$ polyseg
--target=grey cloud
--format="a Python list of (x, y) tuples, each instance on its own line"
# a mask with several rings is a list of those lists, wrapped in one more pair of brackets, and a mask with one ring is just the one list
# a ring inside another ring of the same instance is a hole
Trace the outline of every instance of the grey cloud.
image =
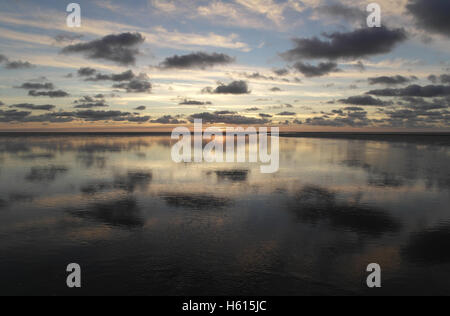
[(139, 106), (135, 108), (135, 110), (140, 111), (146, 110), (146, 107), (144, 106)]
[(448, 122), (450, 121), (450, 112), (447, 111), (441, 112), (432, 111), (416, 110), (403, 109), (384, 113), (390, 117), (381, 121), (384, 125), (389, 126), (396, 127), (421, 128), (425, 128), (440, 125), (448, 126)]
[(5, 64), (5, 68), (11, 70), (25, 69), (34, 68), (35, 66), (28, 62), (18, 61), (11, 61), (13, 62), (8, 62)]
[(403, 97), (401, 103), (399, 104), (403, 105), (408, 108), (418, 110), (433, 110), (444, 109), (450, 107), (450, 97), (433, 99), (431, 103), (427, 101), (422, 98), (412, 97)]
[(77, 73), (78, 73), (78, 75), (82, 77), (85, 76), (91, 76), (98, 72), (97, 71), (96, 69), (88, 67), (83, 67), (85, 68), (80, 68)]
[(185, 123), (185, 121), (179, 120), (175, 118), (170, 115), (166, 115), (166, 116), (161, 117), (155, 120), (150, 121), (153, 123), (166, 124), (180, 124)]
[[(368, 126), (372, 124), (371, 120), (367, 118), (367, 112), (359, 107), (348, 107), (338, 110), (333, 110), (331, 114), (325, 114), (321, 117), (310, 118), (306, 120), (306, 124), (316, 126), (347, 127), (345, 126), (354, 127), (364, 127)], [(331, 119), (330, 116), (335, 116)]]
[(66, 92), (61, 90), (53, 91), (43, 91), (39, 92), (35, 90), (31, 90), (28, 94), (30, 96), (37, 97), (46, 96), (51, 98), (55, 98), (66, 97), (70, 95)]
[(341, 102), (345, 104), (351, 105), (372, 106), (385, 106), (390, 105), (393, 103), (391, 102), (386, 102), (382, 100), (374, 98), (371, 96), (366, 95), (364, 96), (353, 96), (346, 99), (344, 99), (338, 100)]
[(146, 122), (151, 118), (146, 116), (145, 117), (135, 116), (128, 112), (116, 111), (106, 111), (84, 110), (81, 111), (73, 112), (60, 112), (52, 113), (40, 116), (33, 116), (27, 117), (21, 121), (27, 122), (38, 121), (60, 122), (71, 121), (75, 119), (82, 119), (86, 121), (118, 121), (141, 122)]
[(446, 84), (450, 83), (450, 75), (446, 74), (445, 74), (438, 76), (434, 75), (430, 75), (428, 78), (428, 80), (435, 84), (439, 82)]
[(277, 69), (273, 70), (274, 73), (279, 76), (284, 76), (289, 74), (289, 70), (285, 68), (280, 68), (282, 69)]
[(332, 114), (335, 114), (343, 116), (345, 115), (343, 111), (344, 110), (332, 110)]
[(141, 123), (147, 122), (152, 118), (149, 116), (130, 116), (126, 119), (130, 122)]
[(265, 124), (269, 122), (268, 120), (242, 116), (240, 115), (225, 115), (214, 113), (205, 112), (191, 115), (189, 119), (192, 123), (196, 119), (202, 119), (204, 123), (215, 123), (236, 124), (246, 124), (250, 125), (257, 124)]
[(123, 33), (118, 35), (114, 34), (106, 36), (100, 39), (89, 42), (72, 45), (63, 48), (62, 54), (81, 53), (85, 54), (87, 58), (94, 59), (102, 59), (115, 62), (121, 65), (126, 65), (135, 64), (136, 60), (136, 57), (139, 53), (137, 46), (143, 43), (146, 39), (139, 33)]
[(285, 112), (278, 113), (277, 115), (282, 116), (294, 116), (297, 114), (294, 112), (289, 112), (285, 111)]
[(420, 117), (425, 117), (437, 119), (441, 119), (445, 117), (445, 115), (449, 115), (449, 112), (442, 112), (428, 111), (418, 110), (400, 109), (402, 110), (398, 110), (386, 112), (391, 118), (408, 119)]
[(224, 94), (250, 94), (251, 92), (246, 81), (234, 81), (227, 85), (223, 84), (221, 84), (215, 89), (209, 87), (202, 90), (203, 93)]
[(75, 106), (74, 107), (74, 108), (81, 109), (87, 109), (97, 107), (109, 107), (109, 105), (104, 102), (106, 101), (102, 100), (97, 102), (91, 103), (85, 103), (79, 104)]
[(417, 78), (413, 77), (406, 77), (398, 75), (396, 76), (385, 76), (369, 78), (368, 80), (371, 85), (379, 84), (390, 85), (397, 85), (409, 83)]
[(74, 121), (74, 119), (70, 114), (58, 113), (47, 113), (49, 114), (45, 114), (36, 116), (31, 116), (24, 118), (24, 119), (20, 121), (26, 123), (28, 122), (55, 123), (66, 123)]
[(78, 100), (74, 101), (74, 103), (90, 103), (99, 101), (104, 99), (104, 95), (103, 95), (100, 94), (93, 97), (88, 96), (84, 96)]
[(103, 75), (105, 74), (98, 74), (94, 77), (90, 77), (85, 79), (87, 81), (112, 81), (119, 82), (126, 81), (130, 81), (138, 77), (130, 70), (129, 70), (119, 74)]
[(407, 38), (406, 32), (402, 29), (397, 29), (391, 30), (385, 27), (379, 28), (364, 28), (346, 33), (342, 33), (322, 34), (328, 40), (322, 40), (316, 37), (310, 39), (304, 38), (294, 40), (297, 47), (281, 55), (288, 61), (294, 61), (305, 58), (316, 59), (324, 58), (333, 60), (342, 58), (347, 59), (354, 59), (388, 53), (399, 43), (405, 41)]
[(136, 79), (127, 83), (117, 84), (113, 85), (113, 88), (121, 89), (125, 89), (128, 93), (150, 93), (152, 88), (152, 84), (150, 82), (143, 80)]
[(116, 111), (94, 111), (90, 110), (74, 112), (58, 112), (50, 113), (43, 115), (34, 116), (30, 116), (31, 112), (13, 110), (7, 111), (0, 111), (0, 121), (3, 122), (55, 122), (53, 123), (62, 122), (72, 122), (75, 118), (82, 119), (88, 121), (92, 121), (113, 120), (120, 117), (125, 117), (133, 119), (130, 113), (126, 112)]
[(174, 68), (182, 69), (199, 68), (203, 69), (208, 67), (212, 67), (215, 65), (220, 65), (229, 64), (235, 61), (235, 59), (225, 54), (214, 53), (210, 54), (202, 52), (198, 52), (190, 54), (180, 56), (176, 54), (175, 56), (166, 58), (160, 65), (161, 68), (169, 69)]
[(349, 111), (364, 111), (364, 109), (360, 107), (346, 107), (342, 110)]
[(25, 123), (30, 122), (71, 122), (75, 116), (75, 113), (71, 112), (57, 112), (34, 116), (29, 115), (33, 112), (28, 112), (22, 111), (20, 112), (16, 110), (11, 110), (9, 111), (0, 111), (0, 121), (5, 122), (21, 122)]
[(54, 85), (51, 83), (36, 83), (26, 82), (28, 83), (24, 83), (20, 86), (16, 87), (17, 88), (29, 90), (52, 90), (54, 89)]
[(130, 116), (123, 117), (119, 117), (112, 119), (117, 122), (121, 121), (125, 121), (137, 123), (144, 123), (149, 121), (151, 117), (149, 116), (136, 116), (128, 115)]
[(353, 119), (357, 119), (363, 121), (367, 120), (367, 112), (365, 111), (361, 111), (357, 110), (359, 111), (349, 111), (347, 114), (348, 118)]
[(309, 77), (318, 77), (326, 75), (333, 72), (337, 72), (341, 71), (336, 63), (332, 62), (322, 62), (320, 63), (316, 66), (309, 64), (301, 62), (299, 62), (294, 65), (294, 68), (303, 74), (304, 76)]
[(209, 102), (200, 101), (192, 100), (185, 99), (178, 104), (180, 105), (210, 105), (213, 103)]
[[(27, 122), (50, 122), (54, 123), (71, 122), (77, 119), (82, 119), (86, 121), (118, 121), (139, 122), (139, 123), (148, 121), (151, 118), (147, 116), (143, 117), (132, 115), (131, 113), (118, 111), (105, 111), (83, 110), (84, 111), (70, 112), (56, 112), (38, 116), (26, 116), (14, 121)], [(0, 114), (0, 121), (1, 119), (1, 112)]]
[(4, 63), (4, 67), (7, 69), (12, 70), (21, 69), (25, 69), (34, 68), (35, 66), (28, 62), (20, 61), (11, 61), (4, 55), (0, 55), (0, 63)]
[(366, 93), (368, 94), (380, 96), (402, 96), (423, 97), (431, 97), (446, 96), (450, 95), (450, 86), (436, 85), (421, 86), (417, 85), (411, 85), (407, 87), (400, 89), (391, 89), (373, 90)]
[(429, 77), (428, 75), (428, 80), (435, 84), (438, 82), (438, 77), (435, 75), (430, 75)]
[(214, 112), (214, 114), (219, 115), (226, 115), (235, 114), (238, 112), (225, 110), (223, 111), (218, 111)]
[[(324, 117), (319, 117), (309, 118), (306, 120), (306, 124), (316, 126), (344, 127), (348, 126), (351, 127), (365, 127), (370, 125), (370, 121), (363, 115), (359, 115), (359, 117), (343, 117), (339, 117), (331, 119)], [(362, 120), (360, 117), (363, 116)]]
[(11, 105), (11, 107), (20, 108), (20, 109), (37, 110), (50, 111), (56, 108), (55, 107), (54, 105), (37, 105), (25, 103), (23, 104), (19, 104)]
[(6, 111), (0, 110), (0, 122), (8, 122), (21, 121), (26, 117), (30, 115), (31, 113), (30, 111), (26, 111), (8, 110)]
[(440, 78), (441, 82), (444, 83), (450, 83), (450, 75), (444, 74), (446, 75), (441, 75)]
[(450, 37), (450, 20), (448, 14), (450, 11), (450, 2), (447, 0), (410, 0), (406, 7), (409, 11), (415, 18), (419, 26), (430, 32), (441, 34)]
[(61, 112), (54, 112), (41, 115), (33, 116), (27, 116), (23, 118), (22, 122), (68, 122), (73, 121), (76, 116), (77, 115), (73, 112), (65, 112), (59, 111)]
[(143, 117), (135, 116), (128, 112), (116, 111), (104, 111), (87, 110), (72, 112), (54, 113), (60, 117), (71, 117), (76, 118), (83, 119), (87, 121), (119, 121), (140, 122), (144, 122), (148, 121), (151, 117)]
[(91, 121), (96, 121), (113, 120), (117, 118), (123, 117), (125, 116), (127, 117), (131, 114), (127, 112), (115, 111), (104, 111), (84, 110), (86, 111), (81, 111), (73, 113), (74, 116)]
[(258, 72), (255, 72), (250, 74), (246, 73), (245, 73), (240, 74), (248, 79), (262, 80), (266, 80), (275, 81), (276, 79), (275, 77), (271, 76), (266, 76)]

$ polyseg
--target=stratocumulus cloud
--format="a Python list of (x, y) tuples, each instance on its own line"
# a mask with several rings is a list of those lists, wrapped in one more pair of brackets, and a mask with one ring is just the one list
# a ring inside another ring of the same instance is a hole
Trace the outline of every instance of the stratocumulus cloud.
[(299, 62), (294, 65), (294, 68), (304, 75), (306, 77), (318, 77), (327, 75), (333, 72), (340, 72), (341, 70), (339, 69), (337, 64), (333, 62), (322, 62), (315, 66), (307, 63)]
[(37, 110), (50, 111), (56, 108), (55, 107), (54, 105), (37, 105), (25, 103), (21, 104), (17, 104), (11, 105), (11, 107), (16, 108), (32, 110)]
[(341, 102), (345, 104), (351, 105), (370, 106), (383, 106), (392, 105), (392, 102), (380, 100), (368, 95), (364, 95), (362, 96), (354, 96), (344, 99), (338, 100)]
[(97, 40), (66, 46), (62, 51), (63, 54), (67, 54), (80, 53), (85, 54), (86, 57), (92, 59), (101, 59), (111, 61), (121, 65), (134, 65), (136, 61), (136, 58), (139, 53), (137, 46), (143, 43), (146, 39), (139, 33), (123, 33), (121, 34), (115, 34), (109, 35)]
[(379, 96), (392, 96), (390, 97), (399, 96), (425, 97), (431, 97), (446, 96), (450, 95), (450, 86), (436, 85), (421, 86), (417, 85), (411, 85), (405, 88), (395, 89), (390, 88), (386, 89), (374, 90), (367, 92), (367, 94)]
[(294, 39), (295, 48), (282, 54), (285, 59), (289, 61), (294, 61), (305, 58), (312, 59), (329, 59), (333, 60), (338, 59), (357, 59), (376, 55), (389, 53), (398, 44), (406, 40), (407, 36), (405, 30), (401, 29), (389, 29), (385, 27), (379, 28), (364, 28), (346, 33), (337, 32), (329, 34), (323, 34), (324, 39), (316, 38), (318, 37)]
[(180, 105), (199, 105), (197, 106), (206, 105), (212, 105), (212, 102), (208, 101), (201, 101), (185, 99), (178, 104)]
[(42, 91), (31, 90), (28, 94), (29, 96), (38, 97), (42, 97), (59, 98), (65, 97), (69, 96), (69, 93), (66, 92), (61, 90), (53, 91)]
[(97, 73), (95, 76), (86, 78), (85, 80), (88, 81), (115, 81), (113, 82), (129, 81), (135, 79), (137, 76), (130, 70), (129, 70), (122, 73), (116, 74), (112, 74), (108, 75)]
[(29, 90), (52, 90), (54, 89), (54, 85), (51, 83), (40, 83), (26, 82), (28, 83), (23, 83), (22, 85), (17, 87), (17, 88)]
[(4, 55), (0, 54), (0, 64), (4, 64), (4, 68), (10, 70), (14, 70), (27, 69), (34, 68), (35, 66), (29, 62), (25, 61), (17, 60), (19, 61), (10, 61), (9, 58)]
[(82, 103), (74, 106), (74, 108), (81, 109), (86, 109), (98, 107), (108, 107), (109, 105), (104, 102), (106, 101), (102, 100), (98, 100), (100, 101), (89, 103)]
[(234, 81), (228, 84), (221, 84), (216, 88), (214, 89), (210, 87), (205, 88), (201, 91), (204, 93), (221, 94), (249, 94), (252, 92), (249, 90), (248, 83), (245, 81)]
[(83, 67), (79, 69), (77, 73), (78, 73), (78, 75), (82, 77), (85, 76), (90, 76), (94, 75), (97, 71), (96, 69), (88, 67)]
[(148, 81), (136, 79), (126, 83), (117, 84), (113, 85), (113, 88), (126, 90), (126, 92), (131, 93), (150, 93), (152, 88), (152, 84)]
[(225, 54), (214, 53), (210, 54), (202, 52), (198, 52), (190, 54), (180, 56), (176, 54), (175, 56), (166, 58), (160, 65), (161, 68), (169, 69), (174, 68), (183, 69), (198, 68), (203, 69), (217, 65), (222, 65), (229, 64), (235, 61), (235, 59)]
[(186, 122), (184, 121), (183, 121), (171, 116), (172, 115), (166, 115), (154, 120), (150, 121), (153, 123), (164, 124), (181, 124)]
[(414, 80), (418, 80), (417, 79), (416, 77), (406, 77), (398, 75), (396, 76), (387, 76), (373, 77), (368, 79), (369, 83), (369, 84), (374, 85), (378, 84), (387, 85), (399, 85), (409, 83)]

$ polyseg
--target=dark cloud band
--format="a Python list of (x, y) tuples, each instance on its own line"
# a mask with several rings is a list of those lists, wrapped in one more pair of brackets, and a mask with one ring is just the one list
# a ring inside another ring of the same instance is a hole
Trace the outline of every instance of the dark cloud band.
[(333, 60), (338, 59), (355, 59), (388, 53), (398, 44), (407, 39), (406, 32), (402, 29), (389, 29), (385, 27), (379, 28), (364, 28), (346, 33), (338, 33), (324, 34), (325, 40), (316, 37), (312, 38), (303, 38), (294, 40), (297, 47), (281, 55), (288, 61), (294, 61), (305, 58), (310, 59), (329, 59)]

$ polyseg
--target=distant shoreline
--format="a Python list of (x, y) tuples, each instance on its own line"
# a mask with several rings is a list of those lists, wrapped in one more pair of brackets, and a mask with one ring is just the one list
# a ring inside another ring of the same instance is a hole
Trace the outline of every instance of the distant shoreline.
[[(289, 132), (282, 132), (279, 137), (286, 138), (307, 138), (361, 140), (372, 141), (403, 142), (408, 142), (445, 145), (450, 145), (450, 133), (444, 132), (432, 132), (428, 133), (420, 132), (400, 132), (396, 133), (390, 132), (388, 133), (372, 132)], [(121, 137), (157, 136), (170, 136), (171, 132), (0, 132), (0, 137), (78, 137), (96, 137), (100, 136)]]

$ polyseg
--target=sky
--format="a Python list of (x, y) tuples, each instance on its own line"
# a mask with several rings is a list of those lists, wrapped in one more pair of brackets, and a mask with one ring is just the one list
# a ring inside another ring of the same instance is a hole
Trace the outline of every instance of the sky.
[(81, 27), (69, 27), (66, 20), (69, 1), (51, 0), (17, 0), (0, 2), (0, 130), (95, 130), (168, 131), (177, 126), (188, 126), (196, 119), (213, 126), (278, 126), (287, 131), (449, 131), (450, 81), (450, 0), (376, 0), (381, 9), (381, 27), (367, 27), (367, 5), (375, 1), (353, 0), (132, 0), (128, 1), (104, 0), (77, 1), (81, 9)]

